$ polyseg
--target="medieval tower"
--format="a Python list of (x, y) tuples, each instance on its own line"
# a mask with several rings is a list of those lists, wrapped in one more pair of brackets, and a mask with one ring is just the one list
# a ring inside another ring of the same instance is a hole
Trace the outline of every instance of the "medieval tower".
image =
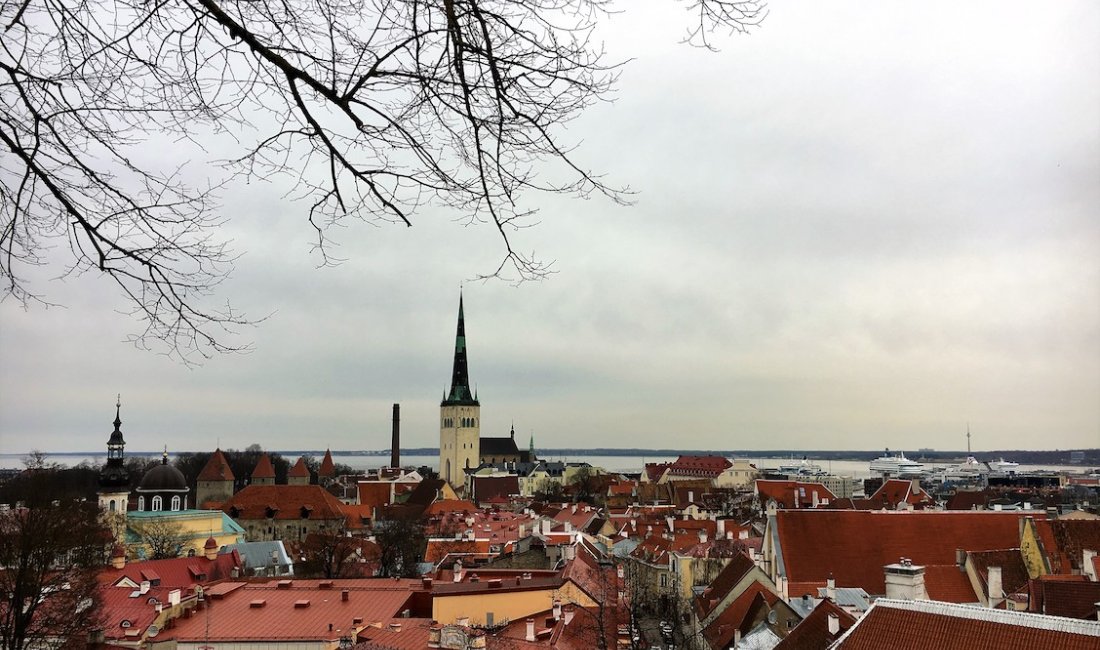
[(460, 300), (451, 387), (441, 403), (439, 476), (454, 487), (461, 488), (465, 482), (464, 469), (478, 466), (480, 451), (480, 406), (477, 398), (470, 389), (464, 328), (463, 300), (460, 294)]

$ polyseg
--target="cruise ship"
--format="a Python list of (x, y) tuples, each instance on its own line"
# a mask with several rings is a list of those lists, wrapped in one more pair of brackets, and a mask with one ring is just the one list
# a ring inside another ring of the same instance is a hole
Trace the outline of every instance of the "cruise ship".
[(910, 460), (905, 457), (903, 452), (899, 452), (895, 455), (891, 455), (890, 450), (887, 448), (884, 455), (871, 461), (869, 467), (871, 471), (898, 477), (916, 477), (922, 475), (925, 469), (924, 465), (918, 462)]

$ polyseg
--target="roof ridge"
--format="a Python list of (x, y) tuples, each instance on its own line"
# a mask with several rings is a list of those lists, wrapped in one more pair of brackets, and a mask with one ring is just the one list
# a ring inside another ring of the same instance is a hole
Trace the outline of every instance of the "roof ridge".
[(872, 603), (872, 608), (879, 606), (944, 616), (1012, 625), (1030, 628), (1100, 637), (1100, 621), (1090, 621), (1042, 614), (986, 608), (974, 605), (958, 604), (927, 600), (904, 600), (881, 598)]

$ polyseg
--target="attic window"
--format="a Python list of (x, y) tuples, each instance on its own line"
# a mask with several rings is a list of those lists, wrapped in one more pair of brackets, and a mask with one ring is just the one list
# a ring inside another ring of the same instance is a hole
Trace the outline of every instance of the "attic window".
[(133, 626), (131, 621), (127, 619), (123, 619), (120, 624), (120, 628), (127, 629)]
[(312, 507), (308, 505), (305, 505), (300, 508), (300, 517), (303, 519), (307, 519), (311, 515)]

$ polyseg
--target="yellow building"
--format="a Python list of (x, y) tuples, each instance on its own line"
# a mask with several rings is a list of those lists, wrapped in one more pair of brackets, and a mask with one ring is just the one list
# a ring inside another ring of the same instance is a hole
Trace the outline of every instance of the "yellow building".
[(458, 488), (465, 485), (465, 469), (477, 467), (480, 463), (480, 405), (476, 396), (470, 389), (464, 330), (463, 302), (460, 295), (460, 300), (451, 388), (441, 403), (439, 462), (439, 476), (453, 487)]
[(157, 555), (176, 556), (203, 555), (204, 545), (208, 538), (213, 537), (219, 548), (226, 545), (245, 542), (245, 531), (224, 512), (203, 510), (180, 510), (176, 511), (132, 511), (127, 514), (125, 538), (128, 556), (139, 559), (152, 558)]

